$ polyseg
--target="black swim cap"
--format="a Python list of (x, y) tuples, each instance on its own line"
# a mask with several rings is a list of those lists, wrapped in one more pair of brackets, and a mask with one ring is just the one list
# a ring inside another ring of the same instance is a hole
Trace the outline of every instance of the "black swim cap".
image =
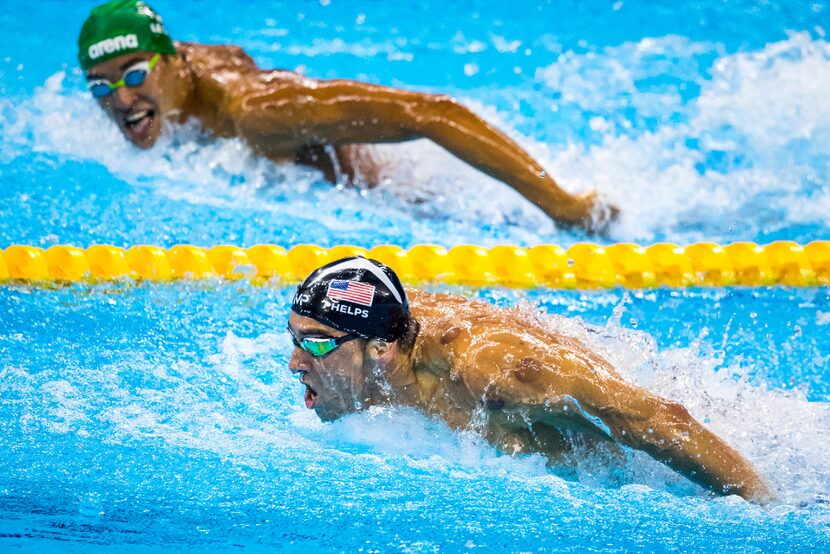
[(391, 342), (400, 338), (405, 334), (410, 316), (408, 301), (402, 285), (393, 270), (377, 261), (361, 257), (349, 257), (330, 263), (313, 271), (297, 289), (292, 304), (292, 310), (296, 313), (342, 331), (356, 334), (365, 339), (380, 339)]

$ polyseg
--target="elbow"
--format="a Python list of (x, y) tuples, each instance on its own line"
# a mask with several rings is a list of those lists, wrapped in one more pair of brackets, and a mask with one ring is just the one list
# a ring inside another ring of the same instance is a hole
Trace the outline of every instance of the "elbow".
[(415, 103), (409, 104), (415, 110), (416, 115), (435, 117), (445, 117), (457, 111), (458, 109), (463, 107), (456, 99), (451, 96), (444, 94), (420, 94)]
[(428, 95), (427, 99), (430, 109), (439, 115), (445, 117), (456, 112), (460, 109), (466, 109), (454, 97), (444, 94), (434, 94), (432, 95)]
[(675, 451), (691, 439), (693, 420), (685, 407), (675, 401), (662, 400), (656, 405), (651, 417), (642, 420), (632, 431), (637, 435), (630, 438), (638, 448), (643, 449), (662, 461), (666, 453)]
[(419, 136), (440, 142), (440, 137), (447, 133), (448, 126), (463, 119), (463, 112), (467, 109), (451, 96), (443, 94), (425, 94), (419, 96), (416, 102), (409, 104), (407, 111), (407, 118), (413, 131)]
[(666, 421), (674, 423), (685, 423), (692, 419), (687, 409), (682, 405), (677, 402), (669, 400), (661, 401), (658, 411), (659, 416)]
[(431, 101), (437, 105), (448, 106), (455, 106), (459, 104), (455, 98), (449, 95), (445, 94), (431, 94), (430, 97)]

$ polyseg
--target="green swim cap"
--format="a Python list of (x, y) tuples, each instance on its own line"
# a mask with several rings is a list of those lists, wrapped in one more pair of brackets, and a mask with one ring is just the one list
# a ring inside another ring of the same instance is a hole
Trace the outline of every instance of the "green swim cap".
[(93, 9), (81, 28), (78, 40), (79, 53), (78, 58), (83, 69), (87, 70), (94, 65), (127, 53), (146, 51), (175, 55), (176, 51), (170, 38), (165, 32), (161, 17), (149, 6), (141, 0), (112, 0)]

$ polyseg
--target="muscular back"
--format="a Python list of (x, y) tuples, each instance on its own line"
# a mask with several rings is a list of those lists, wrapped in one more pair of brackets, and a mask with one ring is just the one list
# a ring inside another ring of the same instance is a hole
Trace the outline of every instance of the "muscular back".
[(464, 376), (473, 391), (480, 392), (491, 382), (511, 373), (517, 373), (521, 381), (530, 382), (535, 372), (533, 368), (542, 364), (551, 372), (566, 378), (570, 374), (617, 376), (608, 362), (589, 350), (577, 340), (553, 332), (534, 316), (516, 308), (501, 308), (458, 296), (427, 292), (417, 289), (408, 289), (412, 313), (421, 325), (420, 343), (423, 347), (419, 350), (420, 360), (424, 366), (437, 366)]
[(414, 353), (416, 371), (437, 380), (434, 396), (449, 399), (442, 404), (452, 404), (460, 410), (470, 412), (483, 408), (503, 427), (526, 428), (529, 422), (564, 424), (570, 425), (569, 409), (575, 409), (574, 400), (580, 393), (580, 382), (619, 378), (606, 361), (589, 351), (577, 340), (554, 333), (534, 317), (515, 308), (505, 309), (455, 296), (429, 293), (413, 289), (408, 291), (413, 315), (422, 326)]

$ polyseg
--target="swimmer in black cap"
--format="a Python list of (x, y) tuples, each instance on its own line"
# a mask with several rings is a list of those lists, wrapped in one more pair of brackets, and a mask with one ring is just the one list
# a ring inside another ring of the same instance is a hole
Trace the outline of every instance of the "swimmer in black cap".
[(295, 346), (288, 367), (305, 385), (305, 404), (326, 422), (373, 405), (390, 404), (413, 406), (429, 415), (441, 417), (457, 430), (477, 424), (487, 439), (508, 453), (541, 452), (556, 461), (571, 448), (563, 430), (580, 431), (587, 441), (611, 441), (642, 450), (699, 484), (721, 494), (737, 494), (756, 501), (769, 500), (770, 493), (750, 462), (691, 417), (683, 406), (625, 382), (606, 361), (574, 339), (553, 333), (536, 319), (517, 310), (500, 308), (456, 296), (403, 288), (393, 270), (375, 261), (357, 257), (337, 261), (315, 270), (296, 290), (288, 325)]

